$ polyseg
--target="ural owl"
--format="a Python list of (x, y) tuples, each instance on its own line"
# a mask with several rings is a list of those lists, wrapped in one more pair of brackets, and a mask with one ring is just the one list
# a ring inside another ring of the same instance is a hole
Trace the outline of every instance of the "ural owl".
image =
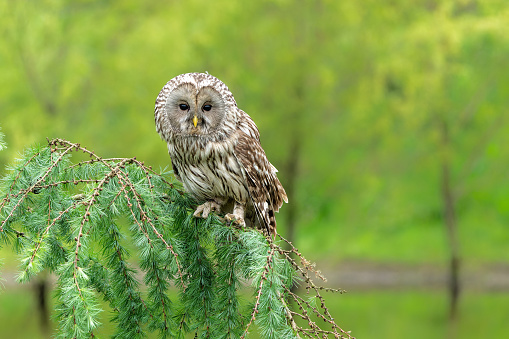
[(270, 234), (276, 235), (276, 222), (274, 212), (278, 211), (284, 201), (288, 202), (286, 193), (276, 175), (277, 170), (268, 160), (259, 140), (259, 131), (250, 116), (237, 107), (236, 101), (226, 85), (218, 79), (208, 74), (200, 73), (186, 73), (169, 80), (159, 94), (155, 103), (155, 116), (156, 130), (167, 145), (175, 176), (192, 196), (203, 203), (194, 211), (194, 216), (206, 218), (212, 210), (219, 212), (233, 211), (225, 216), (228, 220), (233, 220), (243, 226), (260, 226)]

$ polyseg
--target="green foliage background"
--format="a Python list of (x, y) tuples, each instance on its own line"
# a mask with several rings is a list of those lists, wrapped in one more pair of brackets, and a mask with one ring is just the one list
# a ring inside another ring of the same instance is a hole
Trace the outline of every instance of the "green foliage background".
[[(44, 138), (62, 137), (82, 144), (106, 157), (137, 157), (156, 168), (169, 165), (166, 147), (154, 131), (153, 102), (165, 82), (182, 72), (207, 71), (227, 83), (241, 108), (253, 117), (260, 130), (262, 143), (270, 159), (279, 170), (283, 185), (289, 184), (287, 173), (296, 168), (295, 192), (289, 198), (297, 212), (296, 243), (309, 258), (332, 265), (342, 262), (365, 262), (445, 265), (448, 253), (443, 222), (440, 183), (441, 161), (451, 164), (451, 180), (456, 204), (461, 254), (465, 265), (473, 268), (509, 262), (509, 201), (508, 197), (509, 135), (508, 95), (509, 91), (509, 36), (507, 32), (509, 5), (504, 0), (408, 1), (303, 1), (131, 1), (8, 1), (0, 2), (0, 124), (9, 148), (0, 153), (0, 164), (3, 169), (26, 145), (45, 142)], [(445, 147), (439, 133), (442, 123), (449, 125), (450, 141)], [(277, 221), (284, 235), (288, 206), (283, 207)], [(297, 153), (297, 167), (291, 164)]]

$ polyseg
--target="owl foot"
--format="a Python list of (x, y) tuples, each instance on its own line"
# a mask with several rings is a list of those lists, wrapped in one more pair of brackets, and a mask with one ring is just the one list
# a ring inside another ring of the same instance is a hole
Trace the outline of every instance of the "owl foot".
[(244, 219), (244, 212), (245, 204), (243, 203), (235, 202), (233, 210), (233, 213), (230, 213), (225, 215), (225, 220), (226, 218), (228, 224), (232, 224), (236, 226), (239, 226), (243, 228), (246, 226)]
[(234, 214), (226, 214), (225, 217), (226, 220), (228, 225), (232, 225), (237, 226), (243, 228), (246, 226), (244, 219), (244, 218)]
[(215, 211), (216, 213), (220, 213), (221, 207), (221, 205), (217, 203), (218, 202), (211, 200), (213, 201), (208, 201), (202, 204), (197, 207), (195, 212), (193, 213), (194, 217), (199, 218), (199, 217), (203, 218), (207, 218), (211, 211)]

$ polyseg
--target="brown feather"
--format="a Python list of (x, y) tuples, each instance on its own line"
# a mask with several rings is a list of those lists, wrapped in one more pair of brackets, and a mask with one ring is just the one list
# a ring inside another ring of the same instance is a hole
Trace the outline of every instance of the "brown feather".
[(241, 111), (239, 122), (239, 132), (236, 146), (234, 152), (241, 165), (245, 169), (248, 191), (258, 216), (267, 230), (268, 234), (276, 235), (276, 222), (274, 212), (278, 212), (284, 201), (288, 202), (286, 193), (276, 175), (277, 171), (273, 165), (268, 160), (259, 140), (259, 133), (252, 119), (245, 113)]

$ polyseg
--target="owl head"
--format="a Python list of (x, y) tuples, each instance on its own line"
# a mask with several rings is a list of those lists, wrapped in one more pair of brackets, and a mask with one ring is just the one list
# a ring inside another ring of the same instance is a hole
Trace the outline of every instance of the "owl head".
[(224, 83), (215, 77), (205, 73), (186, 73), (173, 78), (163, 87), (156, 101), (155, 117), (157, 130), (163, 138), (168, 139), (163, 135), (169, 132), (174, 135), (203, 136), (209, 136), (221, 133), (225, 133), (229, 126), (234, 128), (237, 118), (237, 106), (232, 94)]

